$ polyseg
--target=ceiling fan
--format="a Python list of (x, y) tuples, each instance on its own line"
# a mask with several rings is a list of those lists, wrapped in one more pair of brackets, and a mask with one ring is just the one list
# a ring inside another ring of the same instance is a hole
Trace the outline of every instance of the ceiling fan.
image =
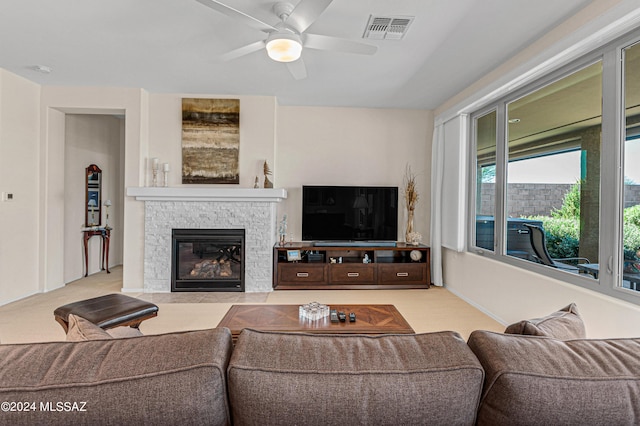
[(303, 48), (369, 55), (374, 54), (377, 50), (376, 46), (335, 37), (309, 33), (305, 32), (334, 0), (301, 0), (296, 6), (283, 2), (276, 3), (273, 8), (274, 13), (280, 18), (281, 22), (273, 26), (220, 2), (216, 0), (196, 0), (206, 6), (265, 33), (267, 38), (235, 49), (221, 56), (220, 60), (231, 60), (265, 48), (270, 58), (279, 62), (285, 62), (294, 79), (304, 79), (307, 75), (306, 68), (301, 56)]

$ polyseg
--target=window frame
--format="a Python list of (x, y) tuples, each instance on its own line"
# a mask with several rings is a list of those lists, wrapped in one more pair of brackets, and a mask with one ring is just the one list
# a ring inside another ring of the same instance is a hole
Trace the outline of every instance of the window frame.
[[(640, 42), (640, 28), (595, 49), (544, 75), (473, 110), (469, 115), (470, 122), (468, 135), (469, 153), (468, 161), (467, 220), (466, 251), (551, 278), (640, 305), (640, 292), (621, 287), (623, 263), (622, 249), (624, 184), (623, 167), (625, 138), (624, 75), (623, 50)], [(600, 61), (602, 65), (602, 100), (600, 169), (599, 232), (599, 262), (602, 266), (597, 279), (587, 276), (565, 272), (506, 254), (507, 210), (506, 200), (508, 156), (507, 129), (507, 108), (510, 103)], [(474, 245), (476, 240), (477, 147), (477, 125), (478, 119), (496, 110), (496, 167), (495, 186), (494, 251)]]

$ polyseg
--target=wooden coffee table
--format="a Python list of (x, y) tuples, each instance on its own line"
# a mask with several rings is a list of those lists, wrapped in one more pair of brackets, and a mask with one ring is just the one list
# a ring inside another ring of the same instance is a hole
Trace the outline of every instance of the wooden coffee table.
[(315, 321), (304, 320), (299, 318), (299, 305), (276, 305), (262, 304), (258, 305), (233, 305), (217, 326), (230, 328), (234, 342), (244, 328), (249, 328), (266, 331), (277, 331), (334, 334), (411, 334), (415, 332), (393, 305), (373, 304), (345, 305), (330, 305), (331, 309), (348, 314), (352, 312), (356, 314), (356, 322), (349, 322), (348, 317), (346, 322), (331, 323), (329, 317)]

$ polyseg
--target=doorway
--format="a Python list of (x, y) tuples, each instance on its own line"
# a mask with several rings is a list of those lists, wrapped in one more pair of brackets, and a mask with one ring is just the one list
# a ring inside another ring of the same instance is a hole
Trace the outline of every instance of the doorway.
[[(66, 113), (64, 119), (64, 244), (64, 267), (63, 276), (65, 284), (77, 280), (87, 274), (102, 273), (100, 265), (102, 245), (100, 238), (91, 238), (88, 242), (87, 266), (85, 271), (83, 240), (83, 230), (85, 226), (85, 169), (91, 164), (96, 164), (102, 171), (101, 217), (98, 223), (104, 228), (108, 217), (108, 224), (111, 228), (109, 250), (109, 268), (123, 263), (124, 185), (125, 115), (111, 114), (96, 114), (89, 113)], [(104, 205), (109, 202), (109, 206)]]

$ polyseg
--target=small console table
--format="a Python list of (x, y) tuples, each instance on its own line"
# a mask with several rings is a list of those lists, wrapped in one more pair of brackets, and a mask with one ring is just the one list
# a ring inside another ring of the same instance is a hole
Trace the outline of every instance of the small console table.
[[(332, 246), (328, 244), (316, 245), (312, 242), (294, 242), (283, 245), (278, 244), (274, 247), (273, 262), (273, 286), (275, 290), (310, 289), (403, 289), (430, 288), (430, 247), (425, 245), (410, 245), (400, 242), (390, 245), (380, 245), (368, 244), (349, 246), (340, 245)], [(362, 262), (366, 255), (368, 263)]]
[[(88, 275), (88, 242), (91, 237), (96, 236), (100, 236), (102, 240), (101, 270), (106, 270), (107, 273), (111, 273), (108, 268), (109, 258), (109, 252), (110, 232), (111, 228), (88, 228), (83, 230), (84, 253), (85, 267), (85, 277), (89, 276)], [(105, 265), (105, 258), (106, 260), (106, 268)]]

